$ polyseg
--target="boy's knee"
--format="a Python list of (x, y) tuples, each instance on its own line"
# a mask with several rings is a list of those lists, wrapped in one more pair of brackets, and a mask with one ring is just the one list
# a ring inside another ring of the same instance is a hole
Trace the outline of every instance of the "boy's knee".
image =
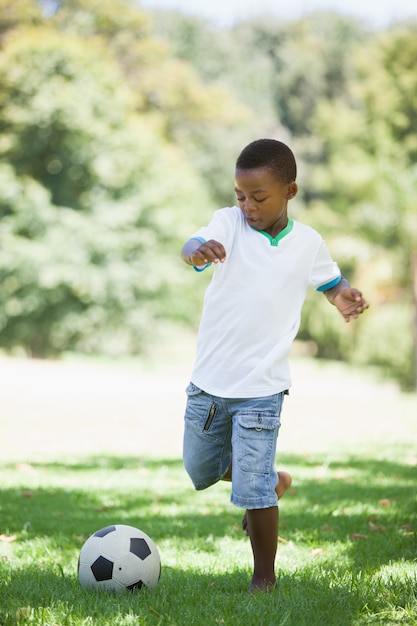
[(220, 477), (207, 472), (207, 470), (199, 463), (194, 460), (189, 460), (184, 456), (183, 460), (185, 469), (192, 482), (194, 487), (196, 491), (204, 490), (218, 482), (220, 479)]
[(196, 491), (201, 491), (209, 487), (218, 482), (218, 479), (204, 479), (198, 474), (194, 474), (186, 468), (187, 473), (189, 476)]

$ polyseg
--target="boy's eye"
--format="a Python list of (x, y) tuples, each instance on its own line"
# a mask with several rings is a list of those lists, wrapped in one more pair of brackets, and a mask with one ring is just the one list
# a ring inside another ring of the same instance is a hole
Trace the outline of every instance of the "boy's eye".
[[(260, 203), (264, 202), (267, 198), (258, 198), (254, 197), (253, 200), (258, 203)], [(245, 199), (244, 197), (236, 196), (238, 202), (240, 203), (245, 201)]]

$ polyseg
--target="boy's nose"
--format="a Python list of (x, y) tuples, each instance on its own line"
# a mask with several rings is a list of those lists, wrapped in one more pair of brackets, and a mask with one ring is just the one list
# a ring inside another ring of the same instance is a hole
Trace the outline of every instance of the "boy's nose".
[(256, 211), (256, 207), (252, 202), (247, 200), (247, 201), (244, 202), (243, 209), (245, 213), (246, 214), (250, 214)]

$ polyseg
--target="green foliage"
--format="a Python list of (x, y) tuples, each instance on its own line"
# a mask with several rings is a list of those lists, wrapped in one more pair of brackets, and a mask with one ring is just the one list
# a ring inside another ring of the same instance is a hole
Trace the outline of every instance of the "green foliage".
[[(308, 342), (310, 341), (314, 342), (314, 353), (317, 357), (336, 360), (341, 359), (348, 351), (349, 344), (352, 340), (351, 336), (341, 324), (342, 320), (339, 313), (328, 305), (327, 299), (320, 294), (311, 292), (307, 296), (302, 315), (302, 321), (298, 335), (299, 340)], [(341, 332), (341, 325), (344, 332)]]
[[(203, 175), (209, 186), (213, 200), (220, 206), (230, 205), (233, 200), (233, 187), (234, 165), (238, 152), (251, 140), (265, 134), (265, 128), (274, 129), (277, 124), (269, 97), (264, 96), (270, 92), (270, 62), (253, 42), (252, 31), (248, 32), (243, 26), (232, 32), (216, 30), (203, 20), (170, 12), (156, 11), (153, 22), (153, 28), (169, 45), (176, 60), (196, 70), (198, 81), (194, 78), (192, 93), (187, 95), (187, 103), (198, 105), (201, 111), (197, 123), (190, 124), (191, 115), (185, 125), (182, 119), (184, 108), (190, 104), (182, 104), (182, 111), (169, 114), (169, 136), (181, 145)], [(166, 90), (166, 84), (157, 88)], [(171, 72), (175, 72), (175, 65)]]
[[(248, 119), (244, 107), (235, 106), (227, 91), (218, 87), (207, 89), (190, 66), (171, 57), (168, 47), (150, 36), (146, 14), (127, 1), (118, 6), (91, 0), (73, 0), (60, 3), (57, 13), (50, 18), (35, 12), (37, 20), (19, 20), (26, 6), (24, 0), (14, 3), (6, 2), (7, 14), (15, 17), (4, 21), (5, 41), (0, 61), (0, 162), (4, 182), (0, 210), (4, 222), (0, 236), (3, 254), (0, 272), (7, 281), (2, 284), (0, 344), (8, 350), (21, 345), (29, 354), (40, 356), (58, 355), (64, 349), (117, 353), (142, 351), (161, 322), (176, 320), (195, 324), (202, 290), (194, 285), (177, 258), (183, 242), (211, 212), (210, 196), (219, 188), (224, 195), (226, 175), (217, 158), (207, 158), (211, 145), (223, 150), (215, 137)], [(221, 179), (210, 191), (209, 184), (221, 169)]]
[[(115, 202), (108, 200), (87, 213), (52, 205), (45, 189), (33, 180), (13, 178), (10, 166), (3, 166), (0, 170), (3, 191), (8, 190), (7, 198), (0, 191), (0, 204), (14, 210), (2, 219), (0, 263), (2, 302), (0, 309), (0, 336), (3, 347), (24, 346), (32, 356), (55, 356), (65, 349), (77, 349), (85, 351), (114, 353), (139, 352), (150, 338), (158, 319), (175, 319), (181, 309), (181, 302), (173, 294), (180, 288), (186, 296), (188, 287), (171, 269), (176, 260), (168, 254), (160, 255), (159, 249), (170, 236), (174, 226), (163, 215), (168, 189), (160, 189), (161, 207), (157, 198), (148, 198), (145, 214), (140, 214), (144, 199), (140, 195)], [(176, 233), (185, 231), (186, 215), (181, 216), (182, 207), (177, 205)], [(188, 200), (185, 189), (176, 202)]]
[(324, 298), (318, 298), (317, 294), (309, 294), (304, 307), (301, 326), (298, 337), (301, 341), (309, 342), (309, 351), (319, 358), (340, 360), (345, 359), (363, 366), (376, 366), (388, 378), (395, 378), (405, 390), (413, 390), (415, 382), (415, 371), (413, 365), (412, 307), (410, 302), (394, 303), (387, 302), (378, 306), (372, 306), (360, 324), (346, 326), (342, 326), (339, 314), (330, 308)]
[(185, 284), (181, 273), (171, 271), (181, 244), (193, 227), (193, 213), (207, 198), (198, 178), (179, 150), (169, 146), (145, 121), (135, 114), (134, 102), (114, 62), (99, 42), (85, 51), (82, 42), (71, 37), (62, 38), (47, 28), (28, 31), (14, 39), (4, 50), (0, 64), (0, 84), (2, 88), (1, 168), (0, 213), (2, 217), (1, 242), (1, 344), (8, 349), (21, 345), (33, 356), (58, 355), (64, 348), (115, 353), (142, 350), (145, 336), (149, 337), (157, 319), (176, 318), (183, 307), (171, 295)]
[(373, 364), (381, 367), (382, 371), (390, 378), (399, 378), (404, 389), (413, 390), (415, 383), (415, 372), (413, 367), (412, 308), (408, 303), (387, 303), (371, 311), (357, 331), (357, 342), (361, 349), (353, 356), (353, 360), (361, 364)]
[[(395, 148), (411, 163), (416, 162), (417, 152), (416, 123), (417, 119), (416, 103), (417, 95), (417, 81), (414, 70), (414, 61), (417, 51), (416, 36), (417, 24), (411, 23), (407, 25), (399, 25), (379, 35), (370, 45), (367, 50), (367, 54), (358, 54), (358, 67), (360, 74), (359, 90), (363, 94), (370, 133), (367, 140), (374, 140), (374, 148), (380, 150), (384, 147), (375, 143), (377, 129), (385, 129), (385, 134), (391, 141), (391, 146)], [(380, 97), (382, 93), (386, 94), (384, 98)], [(375, 73), (375, 63), (378, 69)]]
[(347, 100), (347, 87), (352, 70), (351, 55), (356, 45), (365, 39), (364, 31), (359, 22), (330, 12), (318, 12), (291, 25), (274, 22), (258, 22), (253, 29), (254, 44), (260, 47), (271, 60), (273, 71), (271, 78), (272, 95), (278, 118), (294, 137), (311, 135), (316, 108), (321, 102)]
[[(250, 129), (256, 136), (257, 116), (221, 81), (208, 81), (195, 62), (200, 53), (195, 48), (191, 51), (192, 41), (200, 41), (199, 46), (204, 47), (202, 29), (188, 43), (189, 52), (193, 58), (189, 59), (180, 53), (175, 55), (175, 41), (179, 41), (183, 35), (175, 35), (172, 27), (164, 41), (160, 38), (151, 37), (147, 16), (138, 10), (134, 3), (126, 1), (122, 10), (109, 0), (104, 3), (91, 0), (68, 0), (60, 3), (60, 8), (52, 21), (60, 31), (86, 37), (99, 37), (104, 40), (117, 59), (120, 68), (136, 99), (136, 108), (141, 113), (145, 113), (165, 139), (179, 146), (198, 170), (211, 197), (219, 205), (230, 203), (231, 180), (234, 161)], [(223, 58), (220, 49), (216, 55), (219, 61)], [(179, 29), (185, 22), (181, 20), (176, 22)], [(213, 44), (209, 53), (213, 56)], [(230, 163), (229, 169), (224, 165)]]
[[(4, 94), (0, 106), (2, 115), (1, 132), (2, 147), (0, 157), (12, 165), (18, 175), (30, 176), (50, 191), (53, 204), (82, 210), (90, 206), (91, 195), (102, 190), (114, 196), (132, 186), (133, 152), (136, 148), (131, 140), (133, 129), (128, 128), (133, 109), (129, 92), (124, 86), (116, 66), (101, 45), (90, 45), (88, 54), (81, 40), (67, 37), (63, 38), (49, 29), (37, 28), (16, 36), (3, 52), (0, 68), (0, 85)], [(130, 159), (123, 155), (128, 148)], [(109, 98), (113, 107), (108, 107)]]
[(19, 29), (25, 27), (37, 25), (42, 23), (42, 12), (40, 4), (31, 0), (0, 0), (0, 48), (10, 33), (15, 29)]

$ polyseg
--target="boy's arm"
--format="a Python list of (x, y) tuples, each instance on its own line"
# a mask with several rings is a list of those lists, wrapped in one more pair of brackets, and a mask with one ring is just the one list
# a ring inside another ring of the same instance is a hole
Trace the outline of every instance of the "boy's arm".
[(210, 240), (202, 243), (199, 239), (193, 239), (187, 241), (184, 245), (181, 252), (181, 257), (184, 262), (195, 267), (200, 267), (209, 263), (225, 262), (226, 252), (222, 244), (214, 240)]
[(331, 304), (335, 305), (344, 318), (347, 323), (351, 319), (355, 319), (369, 307), (369, 305), (363, 297), (361, 292), (355, 288), (351, 287), (346, 279), (342, 278), (340, 282), (334, 287), (324, 292), (328, 300)]

